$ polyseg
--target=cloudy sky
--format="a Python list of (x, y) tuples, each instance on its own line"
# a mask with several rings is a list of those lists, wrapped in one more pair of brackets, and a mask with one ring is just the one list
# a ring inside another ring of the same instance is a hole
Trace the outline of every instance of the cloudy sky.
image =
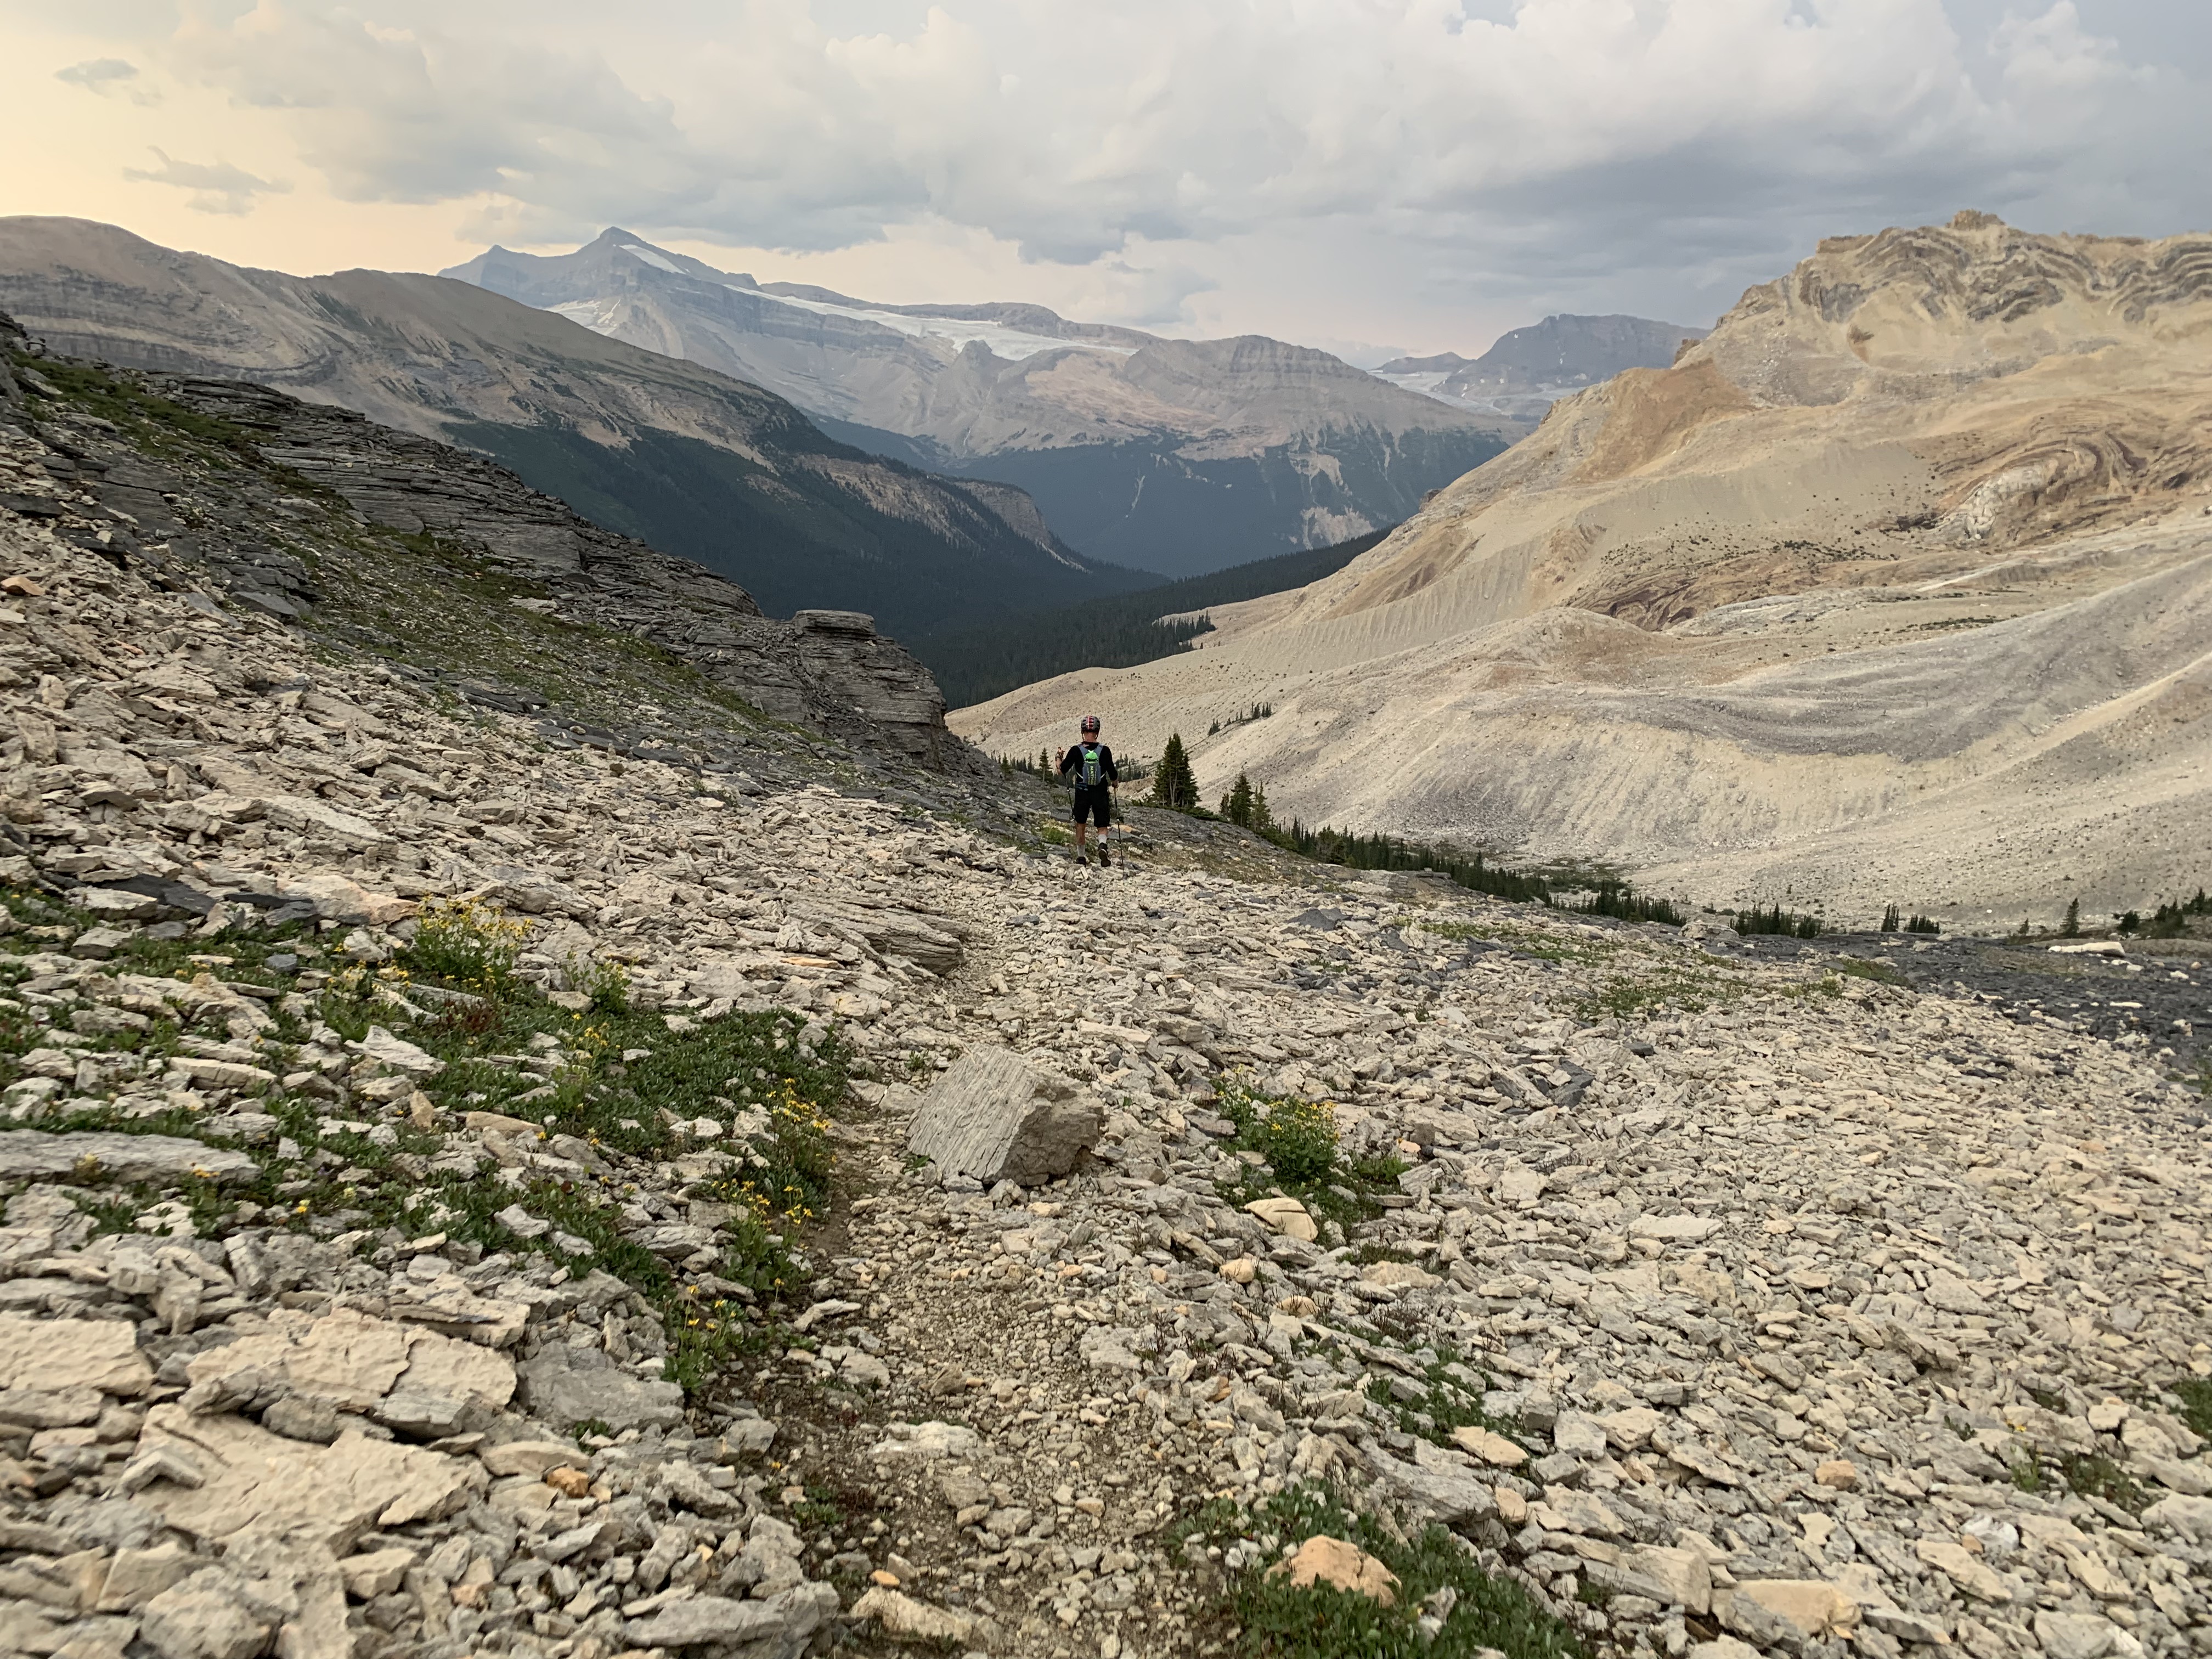
[(1, 213), (69, 214), (118, 222), (158, 242), (305, 274), (356, 265), (437, 270), (491, 242), (559, 252), (613, 222), (726, 267), (895, 301), (1018, 299), (1180, 335), (1260, 331), (1368, 356), (1382, 347), (1479, 351), (1498, 331), (1553, 311), (1621, 311), (1702, 324), (1829, 234), (1938, 220), (1972, 205), (2035, 229), (2158, 234), (2212, 224), (2212, 8), (2201, 0), (0, 0)]

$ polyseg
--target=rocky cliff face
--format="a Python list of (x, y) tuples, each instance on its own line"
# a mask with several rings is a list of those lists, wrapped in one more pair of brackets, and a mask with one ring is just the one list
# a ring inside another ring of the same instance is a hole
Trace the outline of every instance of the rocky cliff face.
[[(80, 427), (50, 447), (46, 467), (79, 492), (40, 511), (83, 545), (97, 545), (125, 566), (142, 562), (173, 590), (204, 586), (216, 600), (378, 635), (408, 621), (354, 588), (356, 529), (406, 537), (432, 562), (425, 587), (400, 598), (404, 606), (436, 606), (441, 579), (505, 581), (530, 617), (637, 639), (681, 659), (710, 681), (777, 719), (800, 723), (908, 763), (939, 768), (971, 763), (943, 725), (944, 702), (927, 671), (859, 612), (811, 611), (787, 622), (767, 617), (745, 590), (712, 572), (595, 526), (491, 461), (338, 408), (308, 404), (252, 382), (156, 375), (48, 357), (35, 374), (58, 397), (71, 390), (131, 418), (131, 426)], [(514, 688), (476, 685), (461, 692), (492, 707), (530, 699)], [(196, 432), (213, 444), (219, 466), (176, 447)], [(171, 430), (142, 444), (129, 440), (158, 428), (149, 399), (166, 409)]]
[(813, 605), (869, 611), (906, 631), (1111, 591), (1139, 580), (1073, 556), (1013, 488), (978, 491), (834, 442), (783, 398), (709, 368), (629, 345), (463, 282), (361, 270), (307, 280), (162, 249), (113, 228), (70, 219), (0, 218), (0, 303), (58, 350), (164, 374), (248, 379), (310, 401), (362, 411), (387, 426), (483, 452), (592, 519), (732, 577), (779, 615)]
[(1295, 597), (1215, 617), (1219, 636), (1204, 653), (1023, 694), (961, 716), (957, 728), (1012, 753), (1082, 705), (1106, 714), (1140, 750), (1262, 701), (1278, 712), (1195, 750), (1202, 783), (1218, 792), (1244, 768), (1298, 816), (1583, 856), (1626, 857), (1694, 890), (1745, 897), (1820, 894), (1878, 915), (1884, 890), (1988, 927), (2016, 907), (2054, 917), (2069, 895), (2119, 911), (2203, 880), (2191, 816), (2204, 811), (2203, 660), (2212, 641), (2212, 240), (2036, 237), (1971, 213), (1947, 225), (1830, 240), (1789, 276), (1758, 288), (1667, 368), (1631, 370), (1558, 403), (1535, 434), (1452, 486), (1379, 547)]
[(1062, 319), (1040, 307), (1010, 305), (885, 306), (798, 284), (761, 285), (612, 230), (572, 254), (546, 258), (496, 248), (445, 273), (556, 312), (611, 337), (702, 363), (780, 392), (852, 442), (935, 470), (1012, 482), (1031, 493), (1060, 536), (1089, 555), (1179, 575), (1347, 538), (1402, 520), (1431, 491), (1491, 456), (1525, 428), (1513, 420), (1443, 405), (1387, 385), (1327, 354), (1259, 337), (1190, 343)]

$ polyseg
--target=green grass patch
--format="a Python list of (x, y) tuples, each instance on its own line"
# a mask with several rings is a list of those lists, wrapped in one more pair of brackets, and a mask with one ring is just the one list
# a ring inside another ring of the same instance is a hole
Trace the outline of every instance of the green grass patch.
[(2212, 1379), (2191, 1377), (2179, 1380), (2172, 1384), (2172, 1392), (2182, 1401), (2181, 1417), (2191, 1430), (2201, 1437), (2212, 1440)]
[(1646, 973), (1625, 974), (1574, 1005), (1576, 1013), (1585, 1021), (1637, 1018), (1660, 1012), (1698, 1012), (1727, 1008), (1763, 996), (1803, 1001), (1843, 995), (1843, 978), (1832, 972), (1810, 980), (1776, 980), (1706, 969), (1668, 966)]
[(1492, 1384), (1489, 1378), (1467, 1366), (1456, 1353), (1449, 1351), (1426, 1366), (1419, 1381), (1395, 1376), (1395, 1381), (1420, 1388), (1422, 1395), (1413, 1401), (1402, 1400), (1392, 1386), (1393, 1376), (1376, 1376), (1369, 1382), (1368, 1396), (1393, 1413), (1401, 1432), (1427, 1439), (1438, 1445), (1450, 1445), (1453, 1429), (1478, 1426), (1520, 1443), (1516, 1425), (1498, 1422), (1482, 1410), (1481, 1395)]
[(2069, 1490), (2081, 1495), (2097, 1497), (2132, 1515), (2139, 1513), (2149, 1500), (2144, 1492), (2117, 1462), (2103, 1455), (2071, 1455), (2061, 1460), (2061, 1476)]
[[(1180, 1526), (1171, 1539), (1189, 1559), (1212, 1547), (1236, 1562), (1217, 1601), (1216, 1615), (1240, 1630), (1239, 1651), (1254, 1659), (1469, 1659), (1493, 1648), (1510, 1659), (1581, 1659), (1586, 1650), (1576, 1634), (1518, 1583), (1483, 1572), (1467, 1542), (1437, 1524), (1407, 1538), (1371, 1515), (1353, 1512), (1329, 1487), (1306, 1482), (1246, 1510), (1224, 1499), (1212, 1502)], [(1398, 1581), (1392, 1607), (1322, 1584), (1295, 1589), (1285, 1574), (1269, 1575), (1284, 1551), (1318, 1534), (1340, 1538), (1379, 1559)], [(1449, 1607), (1433, 1633), (1421, 1628), (1422, 1615)]]
[[(172, 454), (186, 438), (204, 446), (258, 459), (249, 433), (234, 423), (200, 413), (151, 393), (93, 364), (49, 358), (31, 359), (12, 351), (10, 356), (19, 368), (27, 368), (54, 385), (68, 404), (114, 423), (142, 447)], [(33, 391), (29, 396), (43, 404), (52, 401)]]
[[(476, 1167), (438, 1169), (447, 1139), (364, 1098), (341, 1108), (301, 1093), (240, 1097), (235, 1107), (273, 1117), (276, 1131), (239, 1144), (258, 1166), (250, 1180), (122, 1187), (83, 1170), (80, 1200), (101, 1232), (132, 1231), (139, 1217), (165, 1200), (179, 1203), (202, 1237), (218, 1237), (244, 1218), (328, 1235), (341, 1230), (437, 1232), (518, 1256), (543, 1255), (580, 1276), (599, 1268), (623, 1280), (649, 1305), (669, 1344), (663, 1373), (696, 1394), (764, 1334), (753, 1311), (793, 1287), (785, 1232), (811, 1219), (827, 1199), (832, 1169), (829, 1109), (845, 1091), (849, 1057), (836, 1034), (790, 1011), (745, 1012), (674, 1029), (665, 1017), (632, 1009), (609, 980), (583, 1011), (564, 1007), (514, 971), (520, 928), (489, 907), (447, 907), (389, 965), (342, 968), (319, 994), (314, 1012), (343, 1037), (358, 1041), (379, 1024), (447, 1062), (422, 1088), (446, 1113), (496, 1110), (538, 1125), (542, 1139), (574, 1136), (578, 1176), (514, 1187)], [(702, 1297), (632, 1237), (635, 1193), (601, 1158), (611, 1150), (660, 1159), (692, 1146), (721, 1148), (737, 1162), (692, 1187), (689, 1198), (729, 1204), (729, 1243), (712, 1271), (735, 1292)], [(108, 1085), (115, 1095), (37, 1118), (38, 1127), (183, 1135), (219, 1146), (233, 1139), (195, 1111), (159, 1108), (160, 1060), (182, 1051), (194, 1024), (173, 1012), (148, 1013), (137, 1027), (88, 1035), (70, 1048), (80, 1059), (135, 1059), (134, 1073)], [(320, 957), (313, 945), (242, 929), (185, 941), (133, 939), (108, 967), (117, 971), (187, 979), (197, 974), (285, 990), (297, 980), (268, 966), (271, 956)], [(22, 1054), (52, 1042), (76, 1010), (114, 1008), (91, 998), (54, 1005), (51, 1028), (25, 1009), (0, 1007), (0, 1085), (22, 1076)], [(258, 1063), (282, 1077), (295, 1068), (306, 1023), (273, 1008)], [(37, 894), (0, 894), (19, 922), (68, 932), (83, 919)], [(0, 985), (21, 986), (22, 953), (62, 944), (25, 931), (0, 938)], [(509, 1232), (496, 1213), (516, 1202), (550, 1228), (532, 1240)], [(687, 1135), (682, 1127), (707, 1117), (722, 1132), (713, 1139)], [(227, 1040), (218, 1008), (201, 1032)], [(99, 989), (99, 969), (81, 987)]]
[(1731, 1004), (1762, 988), (1738, 976), (1711, 972), (1668, 969), (1619, 978), (1575, 1005), (1577, 1016), (1586, 1022), (1638, 1018), (1663, 1010), (1697, 1012)]
[(1419, 924), (1424, 934), (1456, 940), (1473, 940), (1501, 945), (1526, 956), (1556, 963), (1595, 960), (1613, 953), (1619, 947), (1594, 941), (1565, 942), (1541, 931), (1504, 923), (1437, 922), (1423, 921)]
[(1260, 1091), (1249, 1077), (1238, 1073), (1216, 1080), (1217, 1108), (1237, 1129), (1225, 1145), (1229, 1151), (1250, 1151), (1264, 1159), (1259, 1166), (1246, 1166), (1234, 1181), (1218, 1185), (1218, 1195), (1233, 1207), (1278, 1194), (1298, 1200), (1311, 1213), (1348, 1227), (1382, 1213), (1374, 1194), (1396, 1189), (1396, 1180), (1407, 1166), (1395, 1158), (1347, 1158), (1342, 1153), (1329, 1104)]

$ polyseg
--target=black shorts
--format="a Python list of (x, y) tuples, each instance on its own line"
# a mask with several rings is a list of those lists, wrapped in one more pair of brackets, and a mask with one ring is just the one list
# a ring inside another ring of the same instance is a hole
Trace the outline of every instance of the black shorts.
[(1103, 830), (1112, 822), (1112, 800), (1110, 790), (1105, 787), (1085, 789), (1079, 787), (1074, 791), (1071, 817), (1073, 823), (1083, 824), (1088, 817)]

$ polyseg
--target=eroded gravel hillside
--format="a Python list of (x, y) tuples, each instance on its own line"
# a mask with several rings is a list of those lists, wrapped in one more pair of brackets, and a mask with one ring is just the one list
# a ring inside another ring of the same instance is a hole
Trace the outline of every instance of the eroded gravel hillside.
[[(1027, 780), (892, 770), (745, 711), (678, 656), (621, 653), (580, 621), (562, 684), (652, 702), (653, 744), (548, 706), (477, 704), (356, 639), (251, 611), (194, 557), (138, 557), (86, 483), (86, 460), (148, 437), (53, 398), (0, 432), (0, 1648), (71, 1658), (885, 1654), (904, 1648), (1116, 1659), (1231, 1651), (1560, 1655), (2164, 1656), (2212, 1649), (2212, 1363), (2201, 1104), (2140, 1048), (1884, 981), (1836, 954), (1711, 953), (1691, 937), (1290, 864), (1233, 833), (1164, 823), (1107, 871), (1078, 872), (1044, 837)], [(945, 1174), (906, 1151), (942, 1073), (1002, 1048), (1099, 1126), (1077, 1169), (1026, 1188)], [(1322, 1533), (1360, 1546), (1367, 1590), (1296, 1589), (1266, 1569)], [(443, 637), (464, 641), (533, 594), (517, 574), (453, 586)]]

